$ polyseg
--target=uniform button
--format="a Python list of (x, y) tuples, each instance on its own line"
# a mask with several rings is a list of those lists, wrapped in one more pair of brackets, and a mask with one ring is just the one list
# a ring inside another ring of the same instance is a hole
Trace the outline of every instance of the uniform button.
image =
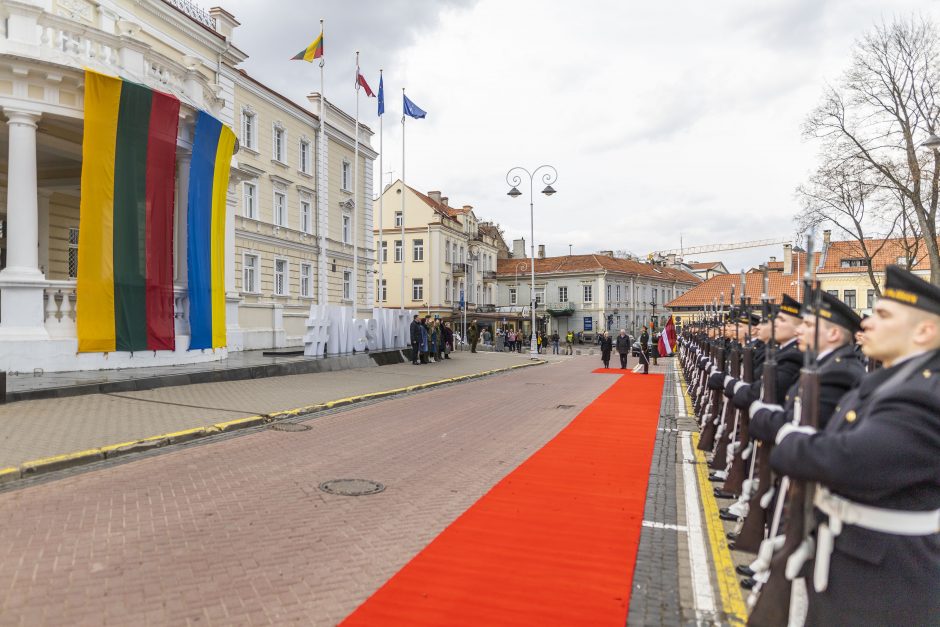
[(834, 360), (837, 363), (839, 363), (843, 360), (839, 357), (838, 357)]
[(932, 376), (932, 372), (929, 370), (924, 370), (923, 373), (922, 372), (924, 378), (929, 378)]
[(851, 410), (845, 414), (845, 421), (851, 423), (855, 421), (857, 417), (856, 413), (854, 410)]

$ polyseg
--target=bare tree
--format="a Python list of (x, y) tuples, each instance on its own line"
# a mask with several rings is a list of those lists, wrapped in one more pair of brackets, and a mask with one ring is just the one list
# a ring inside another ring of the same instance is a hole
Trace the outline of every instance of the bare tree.
[(937, 243), (937, 215), (940, 175), (940, 152), (920, 147), (922, 142), (937, 130), (940, 87), (940, 38), (936, 25), (924, 19), (912, 19), (878, 26), (856, 43), (851, 65), (840, 84), (827, 88), (823, 101), (810, 116), (805, 127), (805, 134), (822, 140), (830, 162), (877, 173), (885, 185), (896, 189), (906, 200), (915, 219), (930, 261), (932, 283), (940, 286), (940, 254)]
[(885, 193), (865, 170), (836, 159), (820, 167), (807, 184), (800, 186), (797, 191), (804, 209), (797, 216), (798, 233), (813, 232), (818, 226), (831, 225), (846, 235), (857, 244), (859, 258), (866, 271), (877, 296), (882, 296), (874, 270), (873, 260), (888, 243), (901, 219), (901, 210), (887, 210), (883, 201)]

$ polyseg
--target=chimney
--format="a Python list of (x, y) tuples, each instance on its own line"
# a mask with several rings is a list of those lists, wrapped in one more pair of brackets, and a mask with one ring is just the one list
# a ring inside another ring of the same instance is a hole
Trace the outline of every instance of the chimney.
[(438, 203), (442, 202), (441, 192), (439, 191), (429, 191), (427, 194), (432, 200)]
[(525, 238), (520, 238), (513, 240), (512, 252), (512, 256), (518, 258), (522, 258), (526, 257)]
[(472, 206), (468, 205), (464, 205), (462, 209), (468, 212), (472, 210), (473, 208)]
[(449, 199), (448, 197), (444, 197), (442, 196), (440, 200), (441, 204), (442, 204), (446, 207), (450, 205), (448, 203)]
[(784, 255), (783, 260), (783, 271), (784, 275), (788, 275), (792, 274), (793, 267), (792, 248), (792, 244), (788, 243), (783, 246)]
[(675, 253), (671, 253), (667, 255), (667, 266), (672, 267), (674, 267), (676, 264), (677, 255)]
[(220, 7), (214, 7), (209, 10), (209, 15), (215, 20), (215, 30), (229, 41), (232, 40), (235, 28), (240, 25), (233, 15)]
[(545, 258), (545, 246), (543, 243), (542, 245), (538, 245), (538, 258), (543, 259)]
[(611, 250), (599, 250), (597, 254), (604, 256), (614, 257), (613, 252), (612, 250)]
[(823, 250), (824, 250), (829, 246), (831, 238), (831, 230), (827, 230), (829, 229), (823, 231)]

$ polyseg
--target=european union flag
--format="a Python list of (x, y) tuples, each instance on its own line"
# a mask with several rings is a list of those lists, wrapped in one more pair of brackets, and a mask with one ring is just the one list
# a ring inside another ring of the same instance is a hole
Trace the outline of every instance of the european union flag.
[(378, 89), (378, 116), (383, 115), (385, 110), (384, 101), (384, 89), (383, 78), (380, 74), (380, 81)]
[(403, 109), (404, 115), (407, 115), (415, 119), (422, 119), (426, 117), (426, 112), (412, 102), (407, 96), (403, 94)]

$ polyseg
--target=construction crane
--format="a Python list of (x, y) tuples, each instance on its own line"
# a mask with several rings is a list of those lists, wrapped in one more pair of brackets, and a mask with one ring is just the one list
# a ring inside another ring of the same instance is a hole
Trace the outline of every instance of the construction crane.
[(663, 259), (669, 255), (679, 255), (681, 256), (743, 249), (769, 246), (782, 245), (791, 243), (790, 239), (765, 239), (743, 242), (685, 247), (673, 249), (654, 251), (648, 254), (648, 260)]

